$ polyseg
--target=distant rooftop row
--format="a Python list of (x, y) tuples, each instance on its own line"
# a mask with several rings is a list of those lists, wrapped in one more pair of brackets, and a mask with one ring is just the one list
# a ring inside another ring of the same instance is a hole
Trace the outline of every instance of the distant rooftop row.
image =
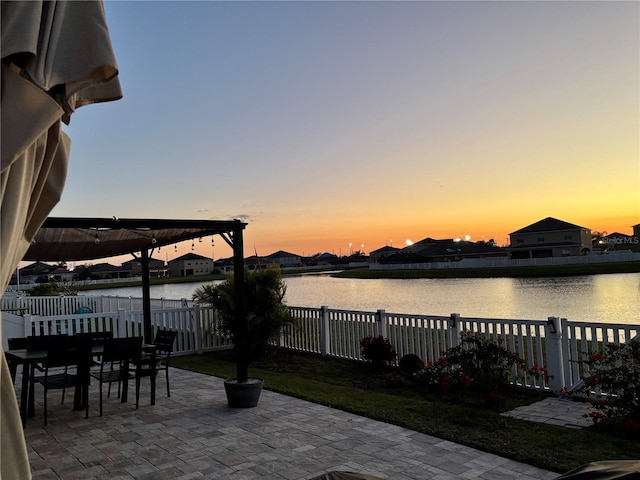
[[(498, 247), (492, 240), (474, 242), (462, 240), (426, 238), (404, 248), (386, 246), (373, 251), (368, 256), (358, 251), (342, 257), (327, 253), (306, 257), (283, 251), (278, 251), (263, 257), (253, 256), (245, 258), (245, 264), (251, 269), (259, 265), (278, 264), (283, 268), (327, 266), (337, 267), (357, 262), (396, 264), (442, 262), (453, 262), (468, 258), (506, 257), (515, 259), (578, 256), (594, 251), (613, 250), (628, 250), (640, 252), (640, 224), (634, 225), (632, 235), (617, 233), (606, 234), (550, 217), (548, 217), (510, 234), (510, 247)], [(68, 281), (103, 278), (126, 278), (142, 274), (140, 262), (134, 259), (117, 266), (106, 263), (78, 266), (71, 272), (63, 265), (53, 265), (37, 262), (20, 269), (11, 282), (23, 284), (53, 281)], [(175, 277), (227, 273), (233, 269), (233, 258), (216, 260), (192, 253), (188, 253), (167, 262), (156, 259), (150, 261), (150, 272), (152, 276), (161, 277), (168, 276)]]

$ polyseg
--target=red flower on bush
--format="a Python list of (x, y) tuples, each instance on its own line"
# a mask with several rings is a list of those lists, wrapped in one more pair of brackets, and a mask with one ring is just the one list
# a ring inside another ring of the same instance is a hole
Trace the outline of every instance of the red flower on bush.
[(596, 424), (605, 418), (604, 414), (600, 412), (596, 411), (593, 411), (589, 413), (584, 415), (585, 418), (589, 418), (592, 420), (593, 424)]

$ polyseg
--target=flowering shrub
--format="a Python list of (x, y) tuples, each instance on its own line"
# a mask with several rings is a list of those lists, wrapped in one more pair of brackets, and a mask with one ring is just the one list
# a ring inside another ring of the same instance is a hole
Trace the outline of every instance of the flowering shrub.
[(437, 361), (427, 364), (425, 368), (416, 374), (417, 383), (429, 390), (447, 393), (453, 390), (474, 386), (494, 393), (509, 384), (510, 373), (514, 365), (521, 365), (525, 363), (518, 356), (500, 345), (482, 336), (466, 332), (461, 335), (460, 345), (447, 349)]
[(546, 382), (554, 376), (549, 375), (548, 371), (545, 367), (541, 367), (535, 364), (527, 369), (527, 373), (537, 379), (542, 379)]
[(363, 358), (371, 363), (375, 368), (382, 368), (385, 366), (391, 365), (396, 359), (396, 353), (388, 339), (381, 336), (374, 337), (370, 336), (367, 336), (360, 341), (361, 354)]
[[(552, 377), (553, 379), (553, 375), (550, 375), (546, 367), (544, 367), (534, 364), (533, 366), (529, 367), (525, 365), (520, 365), (521, 375), (522, 373), (522, 382), (525, 383), (526, 377), (534, 378), (538, 381), (542, 380), (546, 385)], [(559, 392), (561, 396), (562, 396), (562, 392)], [(565, 390), (566, 393), (566, 387)]]
[(522, 365), (526, 363), (514, 353), (497, 343), (478, 334), (474, 334), (464, 331), (461, 335), (461, 342), (459, 346), (452, 349), (448, 356), (449, 362), (459, 365), (461, 370), (472, 379), (477, 386), (490, 390), (496, 390), (509, 384), (511, 371), (514, 365)]
[(626, 419), (625, 426), (632, 432), (640, 432), (640, 341), (633, 340), (627, 343), (619, 345), (611, 344), (607, 345), (606, 352), (595, 353), (590, 356), (587, 362), (589, 369), (583, 380), (583, 385), (573, 392), (586, 395), (596, 410), (586, 415), (596, 423), (606, 418), (622, 417)]
[(468, 376), (460, 369), (459, 365), (451, 365), (447, 359), (447, 355), (451, 349), (446, 352), (433, 363), (429, 363), (421, 370), (415, 374), (415, 378), (418, 384), (428, 390), (443, 393), (449, 393), (457, 390), (462, 387), (469, 387), (472, 383), (472, 378)]

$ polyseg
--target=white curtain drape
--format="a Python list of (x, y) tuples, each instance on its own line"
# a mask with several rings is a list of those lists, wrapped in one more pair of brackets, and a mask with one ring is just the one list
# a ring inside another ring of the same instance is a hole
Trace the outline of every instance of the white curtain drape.
[[(118, 72), (107, 28), (103, 5), (98, 1), (74, 2), (2, 1), (1, 17), (2, 82), (1, 111), (0, 274), (0, 287), (4, 293), (12, 274), (26, 251), (33, 237), (61, 196), (66, 178), (70, 141), (61, 128), (61, 121), (68, 122), (75, 108), (88, 104), (119, 99), (122, 95), (117, 76)], [(4, 355), (0, 355), (0, 479), (23, 479), (31, 477), (23, 431), (15, 394)]]

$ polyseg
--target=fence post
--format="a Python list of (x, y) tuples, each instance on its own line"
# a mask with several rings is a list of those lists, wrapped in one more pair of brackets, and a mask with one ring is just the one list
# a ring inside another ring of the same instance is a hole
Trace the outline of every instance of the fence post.
[(384, 309), (378, 309), (376, 313), (377, 332), (378, 336), (382, 336), (384, 339), (388, 338), (388, 331), (386, 319), (386, 313)]
[(201, 306), (198, 304), (194, 305), (195, 321), (195, 340), (196, 344), (195, 346), (198, 354), (201, 355), (203, 352), (203, 333), (202, 322), (203, 324)]
[(450, 338), (449, 339), (449, 347), (451, 348), (458, 347), (460, 338), (459, 332), (460, 328), (460, 313), (451, 313), (450, 318), (448, 324), (448, 330)]
[(117, 324), (117, 335), (113, 335), (117, 338), (123, 338), (128, 336), (126, 328), (126, 310), (119, 307), (118, 311)]
[(556, 317), (549, 317), (545, 326), (545, 341), (547, 368), (549, 374), (553, 376), (548, 383), (551, 391), (558, 392), (561, 388), (565, 386), (565, 381), (562, 343), (563, 339), (561, 324), (562, 322)]
[(329, 311), (328, 306), (321, 306), (320, 309), (321, 331), (320, 347), (322, 356), (326, 356), (331, 353), (330, 336), (330, 332)]

